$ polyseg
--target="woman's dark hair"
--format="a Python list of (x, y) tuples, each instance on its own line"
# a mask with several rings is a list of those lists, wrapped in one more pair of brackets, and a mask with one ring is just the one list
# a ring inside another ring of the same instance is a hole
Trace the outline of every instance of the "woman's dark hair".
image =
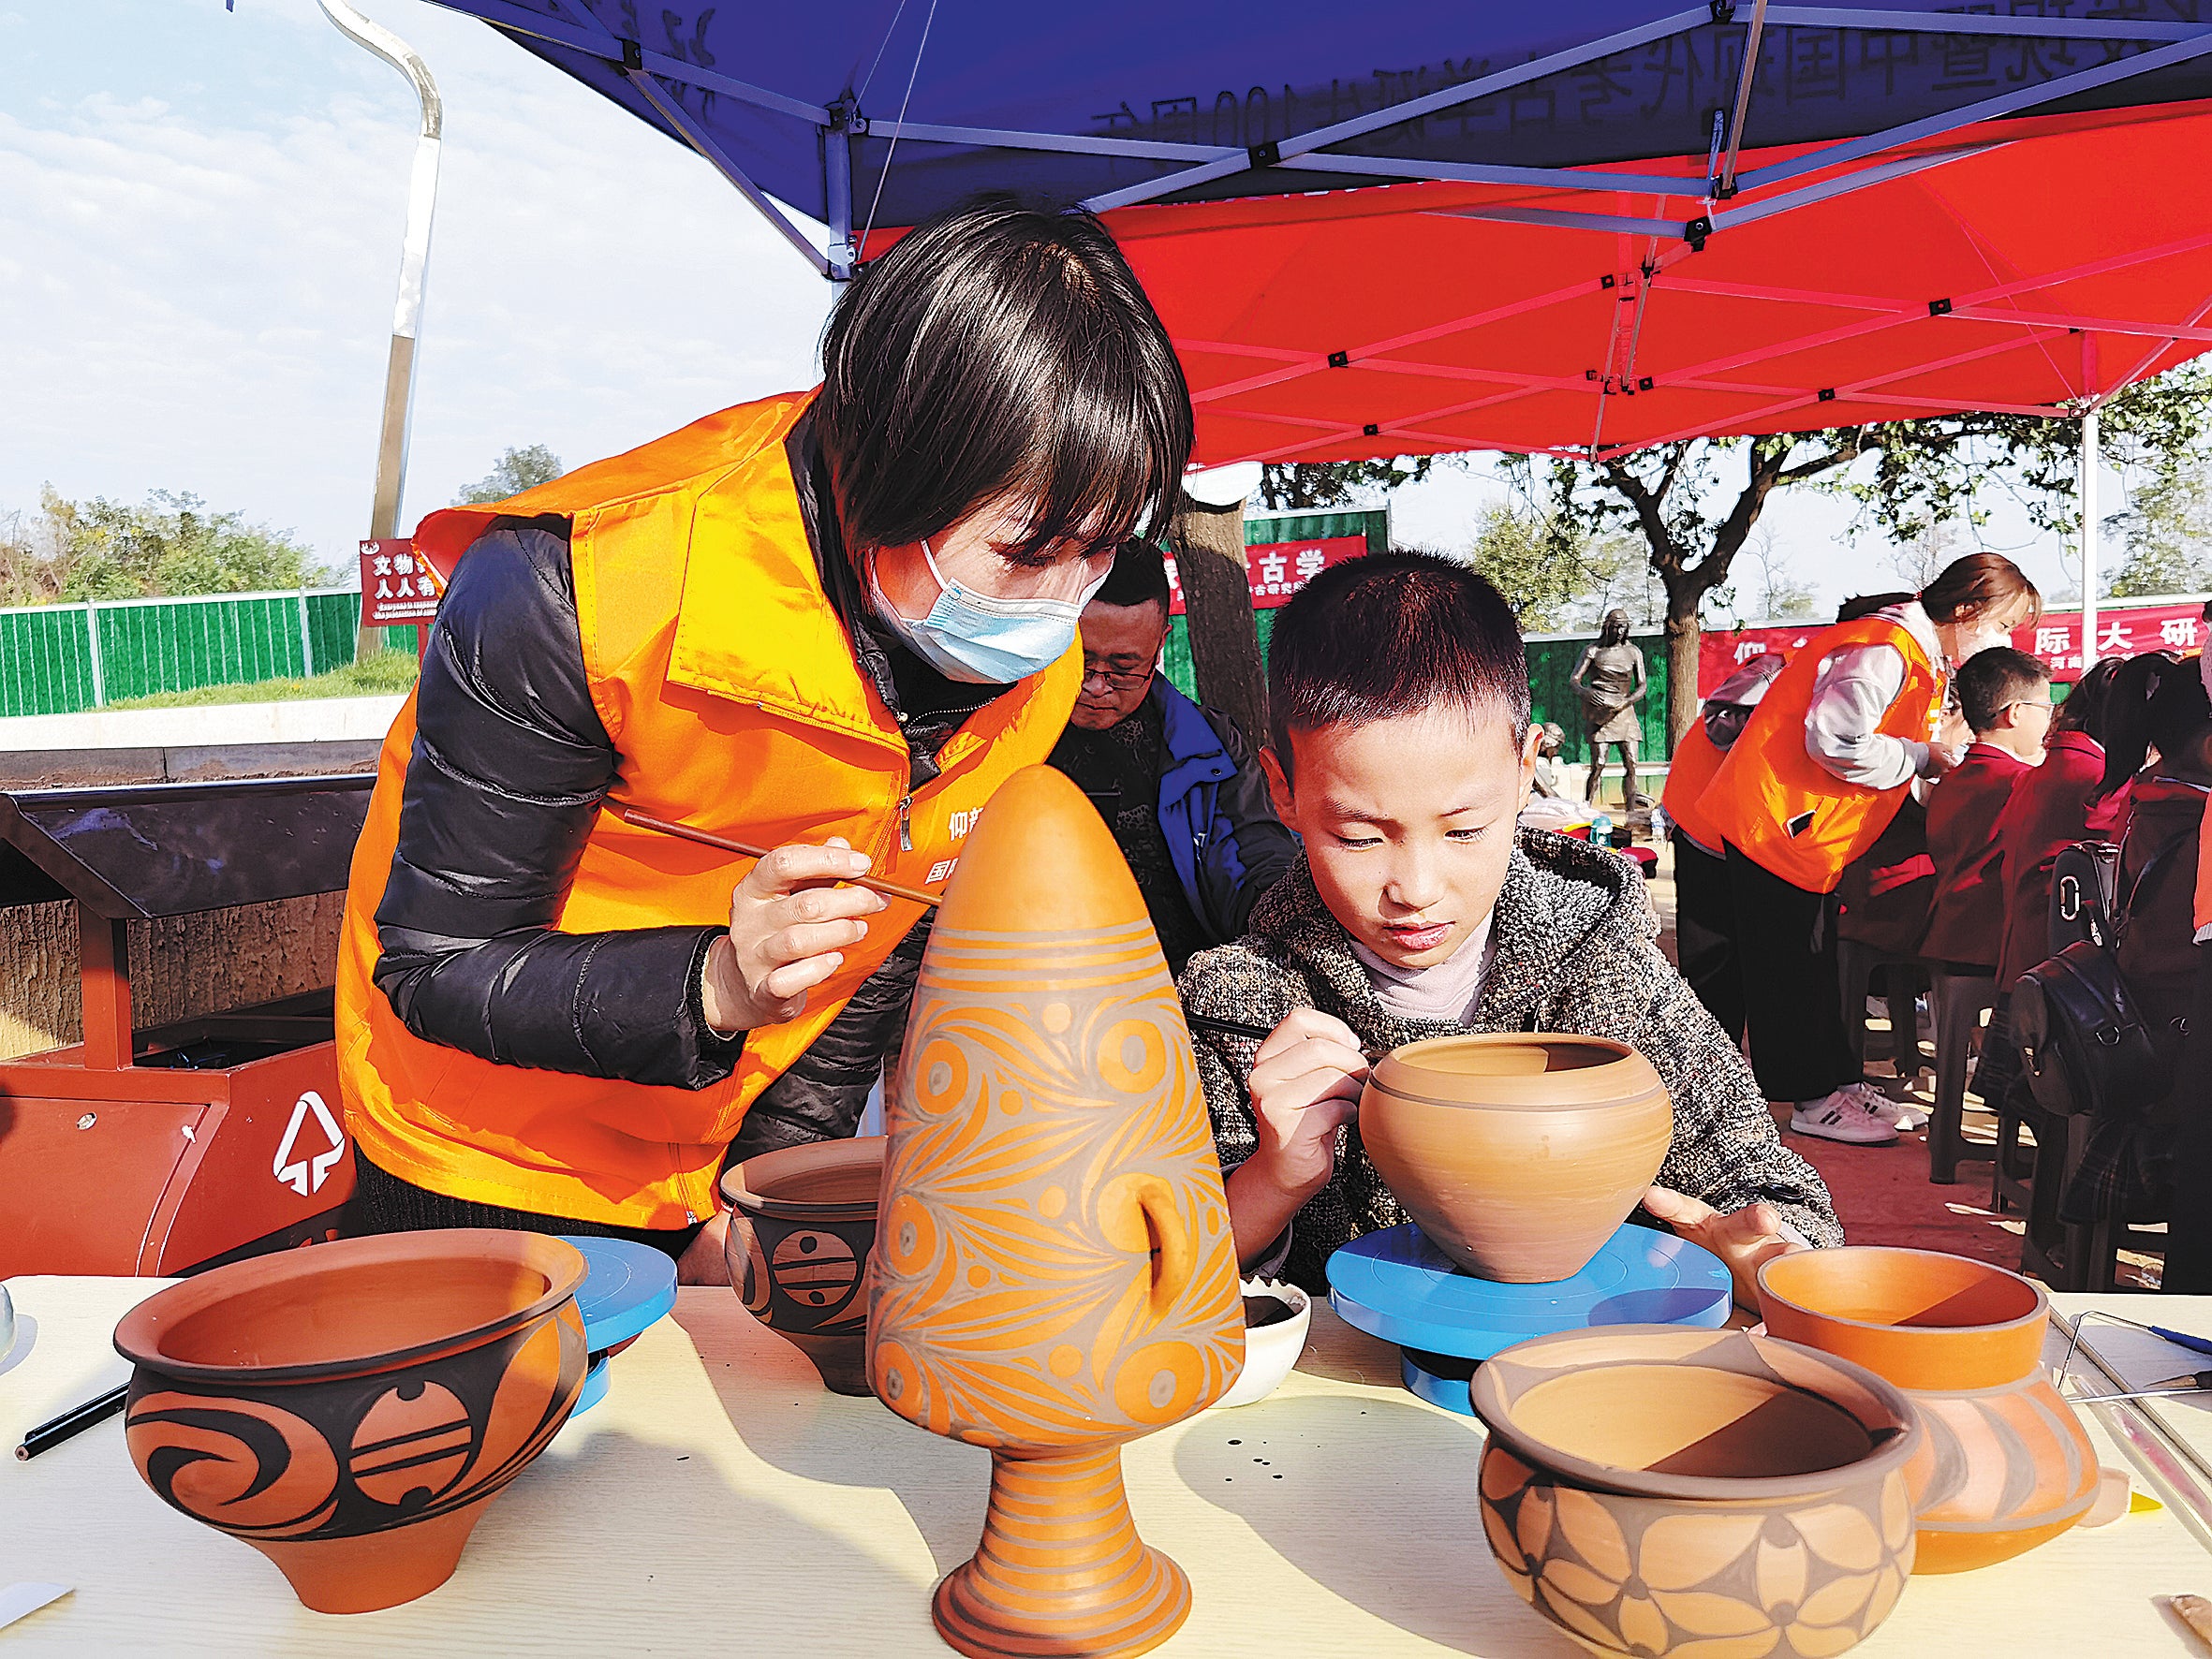
[(2212, 699), (2208, 697), (2196, 662), (2160, 652), (2137, 656), (2120, 665), (2111, 679), (2105, 703), (2105, 769), (2096, 798), (2109, 796), (2145, 765), (2151, 747), (2166, 756), (2178, 756), (2212, 724)]
[(1857, 620), (1892, 607), (1914, 601), (1918, 595), (1910, 592), (1895, 592), (1849, 597), (1839, 606), (1836, 620), (1838, 624)]
[(1113, 568), (1092, 602), (1125, 608), (1157, 602), (1164, 619), (1171, 609), (1171, 591), (1161, 549), (1151, 541), (1134, 536), (1125, 539), (1116, 551)]
[(2086, 670), (2053, 714), (2053, 731), (2078, 731), (2103, 744), (2106, 735), (2106, 716), (2110, 704), (2110, 685), (2123, 659), (2103, 658)]
[(1998, 553), (1981, 552), (1960, 557), (1943, 569), (1920, 594), (1920, 600), (1933, 621), (1946, 624), (1983, 616), (2025, 595), (2030, 601), (2030, 613), (2022, 625), (2031, 624), (2042, 615), (2042, 598), (2032, 581), (2010, 560)]
[(1516, 749), (1527, 737), (1531, 689), (1521, 636), (1513, 612), (1489, 580), (1470, 567), (1434, 554), (1395, 550), (1323, 568), (1276, 613), (1267, 660), (1270, 737), (1279, 765), (1291, 775), (1290, 733), (1338, 724), (1356, 726), (1452, 703), (1478, 717), (1494, 712), (1509, 721)]
[(2006, 708), (2032, 697), (2050, 681), (2047, 667), (2034, 657), (2009, 647), (1996, 647), (1979, 652), (1958, 668), (1953, 683), (1968, 727), (1979, 734), (1992, 729)]
[(839, 295), (823, 335), (824, 383), (815, 406), (816, 428), (830, 467), (842, 531), (851, 550), (903, 546), (937, 535), (989, 500), (1011, 492), (1026, 497), (1031, 509), (1022, 543), (1007, 551), (1017, 563), (1037, 563), (1054, 544), (1075, 538), (1112, 546), (1143, 524), (1164, 532), (1192, 443), (1192, 416), (1185, 376), (1162, 325), (1112, 238), (1094, 217), (1027, 210), (1002, 197), (971, 200), (916, 228), (866, 267)]

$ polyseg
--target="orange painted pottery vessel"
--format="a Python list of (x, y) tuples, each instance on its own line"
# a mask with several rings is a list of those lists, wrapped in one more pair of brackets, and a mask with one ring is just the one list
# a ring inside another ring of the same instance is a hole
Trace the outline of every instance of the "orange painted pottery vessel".
[(1361, 1143), (1394, 1195), (1431, 1241), (1470, 1274), (1496, 1282), (1556, 1282), (1579, 1272), (1626, 1219), (1660, 1167), (1671, 1141), (1671, 1098), (1650, 1063), (1625, 1043), (1575, 1035), (1496, 1034), (1434, 1038), (1399, 1047), (1376, 1064), (1364, 1092), (1357, 1119)]
[(586, 1373), (585, 1339), (574, 1295), (587, 1274), (583, 1255), (557, 1239), (528, 1233), (459, 1228), (364, 1238), (258, 1257), (212, 1270), (158, 1292), (122, 1318), (114, 1346), (135, 1368), (125, 1406), (125, 1443), (143, 1479), (171, 1507), (257, 1548), (282, 1570), (305, 1607), (327, 1613), (364, 1612), (413, 1600), (447, 1580), (487, 1503), (534, 1459), (568, 1417)]
[(2050, 1314), (2043, 1286), (2002, 1269), (1947, 1254), (1898, 1248), (1857, 1246), (1793, 1254), (1769, 1262), (1760, 1275), (1760, 1307), (1771, 1333), (1855, 1360), (1901, 1387), (1921, 1413), (1928, 1433), (1911, 1475), (1920, 1535), (1917, 1572), (1955, 1572), (2000, 1562), (2055, 1537), (2085, 1519), (2098, 1500), (2101, 1475), (2095, 1451), (2077, 1416), (2042, 1370), (2041, 1356)]
[(1915, 1535), (1906, 1470), (1924, 1433), (1902, 1392), (1859, 1365), (1768, 1337), (1662, 1326), (1591, 1328), (1521, 1343), (1482, 1362), (1469, 1386), (1473, 1409), (1490, 1431), (1480, 1470), (1480, 1502), (1488, 1546), (1522, 1599), (1584, 1647), (1600, 1655), (1695, 1655), (1697, 1659), (1825, 1659), (1856, 1645), (1890, 1614), (1912, 1565)]
[(946, 892), (922, 967), (888, 1111), (890, 1141), (879, 1236), (869, 1276), (869, 1377), (885, 1405), (923, 1429), (990, 1448), (994, 1474), (979, 1551), (937, 1587), (936, 1627), (952, 1648), (976, 1656), (1138, 1654), (1164, 1641), (1187, 1617), (1191, 1593), (1182, 1570), (1138, 1537), (1123, 1492), (1119, 1445), (1195, 1414), (1229, 1391), (1244, 1361), (1244, 1326), (1234, 1250), (1210, 1125), (1178, 1000), (1137, 888), (1105, 825), (1072, 782), (1043, 766), (1020, 771), (990, 800)]
[(865, 1369), (866, 1300), (862, 1279), (877, 1234), (877, 1202), (887, 1144), (885, 1137), (865, 1137), (779, 1148), (747, 1160), (724, 1174), (720, 1190), (732, 1213), (723, 1244), (730, 1278), (748, 1312), (808, 1357), (829, 1389), (844, 1395), (868, 1395)]

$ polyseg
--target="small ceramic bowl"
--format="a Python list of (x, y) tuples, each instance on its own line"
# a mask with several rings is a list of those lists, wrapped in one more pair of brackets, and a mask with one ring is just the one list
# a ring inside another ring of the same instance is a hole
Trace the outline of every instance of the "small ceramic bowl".
[(1891, 1612), (1913, 1564), (1915, 1534), (1906, 1467), (1924, 1439), (1921, 1422), (1900, 1390), (1859, 1365), (1786, 1342), (1737, 1331), (1623, 1325), (1571, 1331), (1518, 1343), (1482, 1364), (1469, 1389), (1474, 1411), (1489, 1431), (1479, 1476), (1482, 1527), (1491, 1550), (1522, 1600), (1594, 1652), (1654, 1659), (1672, 1653), (1738, 1652), (1792, 1659), (1830, 1659), (1856, 1644)]
[(1271, 1295), (1292, 1308), (1291, 1317), (1270, 1325), (1246, 1327), (1245, 1367), (1231, 1388), (1216, 1404), (1217, 1409), (1252, 1404), (1273, 1393), (1292, 1371), (1305, 1345), (1311, 1322), (1311, 1304), (1305, 1292), (1294, 1285), (1269, 1279), (1251, 1278), (1242, 1281), (1242, 1296)]
[(726, 1262), (744, 1305), (757, 1319), (804, 1354), (832, 1392), (868, 1396), (865, 1348), (867, 1300), (863, 1289), (877, 1227), (877, 1207), (888, 1139), (879, 1136), (828, 1140), (782, 1148), (747, 1159), (724, 1174), (720, 1189), (732, 1212), (725, 1239)]

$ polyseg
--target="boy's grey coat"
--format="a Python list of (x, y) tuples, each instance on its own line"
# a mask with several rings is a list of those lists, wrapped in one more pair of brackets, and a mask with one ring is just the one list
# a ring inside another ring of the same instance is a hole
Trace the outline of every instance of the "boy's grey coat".
[[(1843, 1234), (1820, 1175), (1783, 1143), (1748, 1066), (1658, 947), (1641, 875), (1627, 860), (1571, 837), (1522, 829), (1495, 910), (1493, 965), (1484, 978), (1473, 1031), (1545, 1031), (1603, 1036), (1631, 1044), (1653, 1063), (1674, 1099), (1674, 1142), (1657, 1179), (1725, 1212), (1765, 1199), (1816, 1245), (1840, 1244)], [(1383, 1010), (1345, 932), (1320, 902), (1304, 857), (1257, 906), (1244, 939), (1192, 957), (1178, 985), (1189, 1012), (1272, 1027), (1296, 1006), (1310, 1006), (1342, 1019), (1375, 1050), (1461, 1030), (1455, 1024), (1402, 1019)], [(1324, 1264), (1332, 1251), (1358, 1235), (1408, 1220), (1357, 1142), (1356, 1126), (1346, 1130), (1331, 1182), (1296, 1217), (1284, 1274), (1311, 1292), (1325, 1292)], [(1253, 1152), (1256, 1132), (1246, 1087), (1257, 1043), (1202, 1031), (1192, 1034), (1223, 1168), (1231, 1169)]]

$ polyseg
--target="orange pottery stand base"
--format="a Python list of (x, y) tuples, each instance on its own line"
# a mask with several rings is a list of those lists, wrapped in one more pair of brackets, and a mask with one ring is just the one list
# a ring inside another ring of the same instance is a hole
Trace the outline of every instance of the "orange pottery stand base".
[(489, 1496), (440, 1517), (410, 1526), (349, 1537), (312, 1541), (246, 1540), (282, 1570), (302, 1603), (311, 1610), (336, 1615), (370, 1612), (411, 1602), (444, 1584), (453, 1575), (469, 1536), (490, 1502)]
[(1146, 1652), (1179, 1629), (1192, 1604), (1187, 1578), (1172, 1560), (1142, 1543), (1128, 1507), (1118, 1446), (1062, 1456), (1016, 1458), (995, 1452), (989, 1506), (979, 1552), (939, 1584), (933, 1606), (936, 1626), (947, 1644), (974, 1659), (1035, 1659), (1049, 1654), (1101, 1659)]

